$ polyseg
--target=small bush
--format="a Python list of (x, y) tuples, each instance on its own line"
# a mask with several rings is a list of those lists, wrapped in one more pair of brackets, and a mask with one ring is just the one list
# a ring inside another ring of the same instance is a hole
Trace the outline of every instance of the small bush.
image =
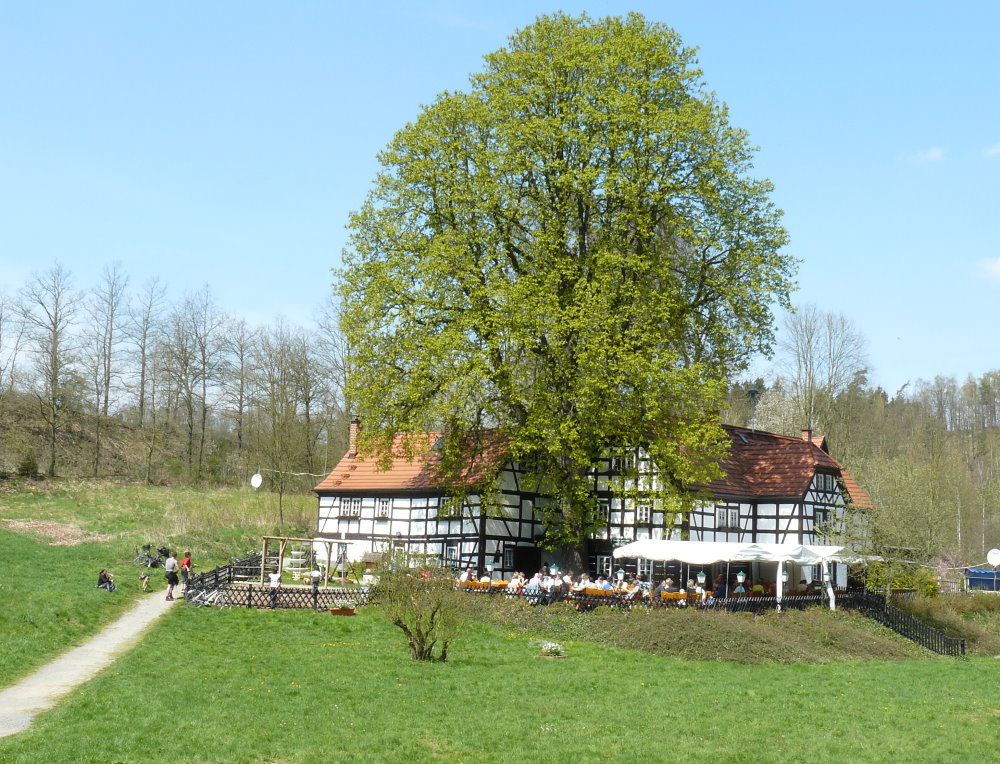
[(35, 479), (39, 477), (38, 463), (37, 459), (33, 453), (26, 453), (19, 462), (16, 469), (18, 476), (26, 478)]
[(938, 591), (936, 574), (930, 569), (916, 565), (895, 565), (891, 566), (880, 562), (872, 562), (867, 568), (866, 586), (870, 591), (884, 592), (891, 576), (891, 589), (912, 590), (927, 596), (934, 596)]
[(454, 580), (450, 574), (438, 567), (422, 566), (403, 550), (395, 550), (383, 557), (378, 573), (378, 585), (373, 589), (370, 601), (377, 606), (378, 614), (399, 628), (405, 635), (411, 659), (415, 661), (446, 661), (450, 645), (458, 635), (465, 621), (469, 596), (456, 590)]

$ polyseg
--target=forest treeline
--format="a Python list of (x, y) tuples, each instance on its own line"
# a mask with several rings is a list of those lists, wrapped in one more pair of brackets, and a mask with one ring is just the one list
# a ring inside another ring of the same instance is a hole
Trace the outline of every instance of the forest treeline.
[[(343, 398), (346, 356), (333, 300), (317, 308), (313, 326), (301, 327), (280, 321), (261, 327), (222, 312), (208, 288), (173, 299), (156, 279), (136, 288), (118, 265), (106, 267), (98, 283), (81, 289), (67, 270), (58, 265), (35, 275), (18, 292), (0, 296), (0, 476), (19, 474), (113, 477), (167, 484), (243, 485), (259, 470), (267, 488), (280, 492), (308, 490), (334, 465), (346, 449), (348, 407)], [(870, 527), (880, 529), (867, 547), (900, 550), (921, 563), (941, 559), (946, 564), (982, 562), (988, 549), (1000, 545), (1000, 370), (960, 381), (952, 376), (917, 382), (892, 395), (868, 383), (868, 361), (864, 337), (847, 318), (804, 305), (785, 319), (770, 376), (732, 384), (726, 422), (798, 436), (803, 428), (827, 436), (831, 450), (874, 499)]]
[(331, 304), (317, 307), (315, 326), (304, 328), (279, 321), (268, 326), (250, 326), (245, 319), (223, 313), (208, 288), (172, 300), (158, 279), (134, 289), (118, 264), (107, 267), (96, 285), (80, 289), (67, 269), (57, 265), (32, 277), (16, 294), (0, 295), (0, 473), (78, 476), (115, 476), (155, 483), (242, 485), (259, 470), (270, 488), (281, 492), (311, 488), (346, 449), (342, 389), (343, 357)]

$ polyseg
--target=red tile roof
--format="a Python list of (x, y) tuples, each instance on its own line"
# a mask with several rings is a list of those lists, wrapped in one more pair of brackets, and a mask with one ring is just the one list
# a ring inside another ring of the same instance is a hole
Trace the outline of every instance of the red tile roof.
[[(394, 446), (394, 456), (387, 470), (379, 470), (376, 459), (346, 454), (330, 474), (313, 489), (317, 492), (346, 491), (392, 491), (396, 490), (429, 491), (439, 488), (443, 482), (437, 472), (440, 461), (440, 454), (434, 447), (443, 434), (439, 432), (397, 434)], [(507, 458), (502, 444), (498, 441), (486, 445), (478, 459), (458, 479), (465, 486), (472, 486), (500, 468)], [(404, 440), (409, 442), (409, 450), (404, 445)], [(411, 458), (407, 453), (414, 454)]]
[[(721, 463), (725, 476), (702, 487), (719, 498), (795, 498), (804, 496), (817, 468), (839, 472), (851, 500), (856, 506), (871, 507), (871, 500), (835, 459), (824, 450), (824, 438), (814, 435), (808, 440), (727, 425), (723, 428), (729, 437), (731, 445), (730, 453)], [(394, 457), (388, 470), (378, 470), (376, 460), (345, 455), (336, 467), (314, 490), (319, 493), (347, 491), (432, 491), (441, 487), (436, 471), (440, 457), (434, 446), (442, 434), (438, 432), (397, 435)], [(485, 451), (460, 479), (464, 485), (473, 485), (502, 466), (506, 458), (505, 448), (498, 441)], [(416, 439), (413, 459), (403, 455), (403, 438)]]
[(804, 497), (817, 468), (840, 472), (852, 502), (859, 507), (871, 507), (871, 500), (836, 460), (825, 451), (825, 437), (810, 435), (809, 440), (727, 425), (723, 428), (729, 437), (731, 445), (730, 452), (720, 465), (725, 475), (721, 478), (702, 487), (718, 497)]

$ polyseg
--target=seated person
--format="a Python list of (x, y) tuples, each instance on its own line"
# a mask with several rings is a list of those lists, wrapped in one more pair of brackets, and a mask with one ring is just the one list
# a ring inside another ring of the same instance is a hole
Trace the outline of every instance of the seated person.
[(600, 575), (597, 580), (597, 588), (608, 591), (611, 591), (613, 588), (611, 582), (604, 577)]
[(713, 594), (716, 599), (725, 599), (728, 595), (728, 585), (723, 574), (719, 574), (716, 578), (714, 586)]
[(107, 569), (102, 569), (99, 574), (97, 587), (106, 589), (108, 591), (114, 591), (116, 587), (113, 581), (113, 576), (109, 573)]
[(756, 581), (753, 585), (750, 592), (752, 596), (763, 596), (765, 593), (764, 587), (760, 581)]
[(801, 579), (798, 585), (793, 588), (790, 593), (795, 594), (803, 594), (807, 593), (808, 589), (807, 581), (805, 579)]
[(674, 593), (678, 592), (678, 588), (674, 585), (673, 578), (667, 577), (654, 589), (654, 599), (662, 599), (661, 595), (664, 593)]

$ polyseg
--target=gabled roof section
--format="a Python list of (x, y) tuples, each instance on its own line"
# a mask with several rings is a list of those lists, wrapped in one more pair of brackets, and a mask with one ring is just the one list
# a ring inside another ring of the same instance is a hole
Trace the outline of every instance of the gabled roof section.
[(731, 445), (729, 454), (720, 465), (724, 473), (723, 477), (704, 486), (699, 487), (718, 497), (792, 497), (805, 496), (816, 470), (840, 473), (852, 504), (861, 507), (872, 507), (871, 500), (840, 464), (827, 453), (825, 437), (811, 435), (798, 438), (724, 424)]
[[(348, 452), (329, 475), (312, 490), (318, 493), (337, 491), (392, 491), (397, 490), (424, 491), (444, 488), (444, 481), (438, 471), (441, 459), (440, 450), (434, 447), (444, 435), (440, 432), (396, 434), (392, 459), (388, 470), (378, 470), (378, 459)], [(487, 431), (484, 442), (478, 450), (481, 454), (464, 471), (457, 481), (464, 487), (473, 487), (501, 469), (507, 458), (506, 442), (494, 431)], [(409, 448), (403, 446), (408, 442)]]
[[(730, 453), (722, 462), (723, 477), (706, 485), (696, 487), (720, 498), (743, 497), (755, 499), (801, 497), (805, 495), (817, 470), (840, 474), (851, 503), (862, 508), (871, 508), (871, 499), (827, 451), (825, 438), (817, 436), (798, 438), (724, 424), (723, 429), (731, 442)], [(443, 432), (397, 434), (390, 468), (386, 470), (377, 470), (377, 460), (348, 452), (329, 475), (313, 489), (318, 493), (368, 491), (379, 492), (448, 490), (437, 471), (441, 454), (435, 447)], [(463, 487), (473, 487), (501, 469), (508, 457), (507, 442), (495, 431), (487, 431), (486, 441), (478, 450), (480, 454), (458, 479)], [(409, 438), (411, 459), (402, 444)]]

